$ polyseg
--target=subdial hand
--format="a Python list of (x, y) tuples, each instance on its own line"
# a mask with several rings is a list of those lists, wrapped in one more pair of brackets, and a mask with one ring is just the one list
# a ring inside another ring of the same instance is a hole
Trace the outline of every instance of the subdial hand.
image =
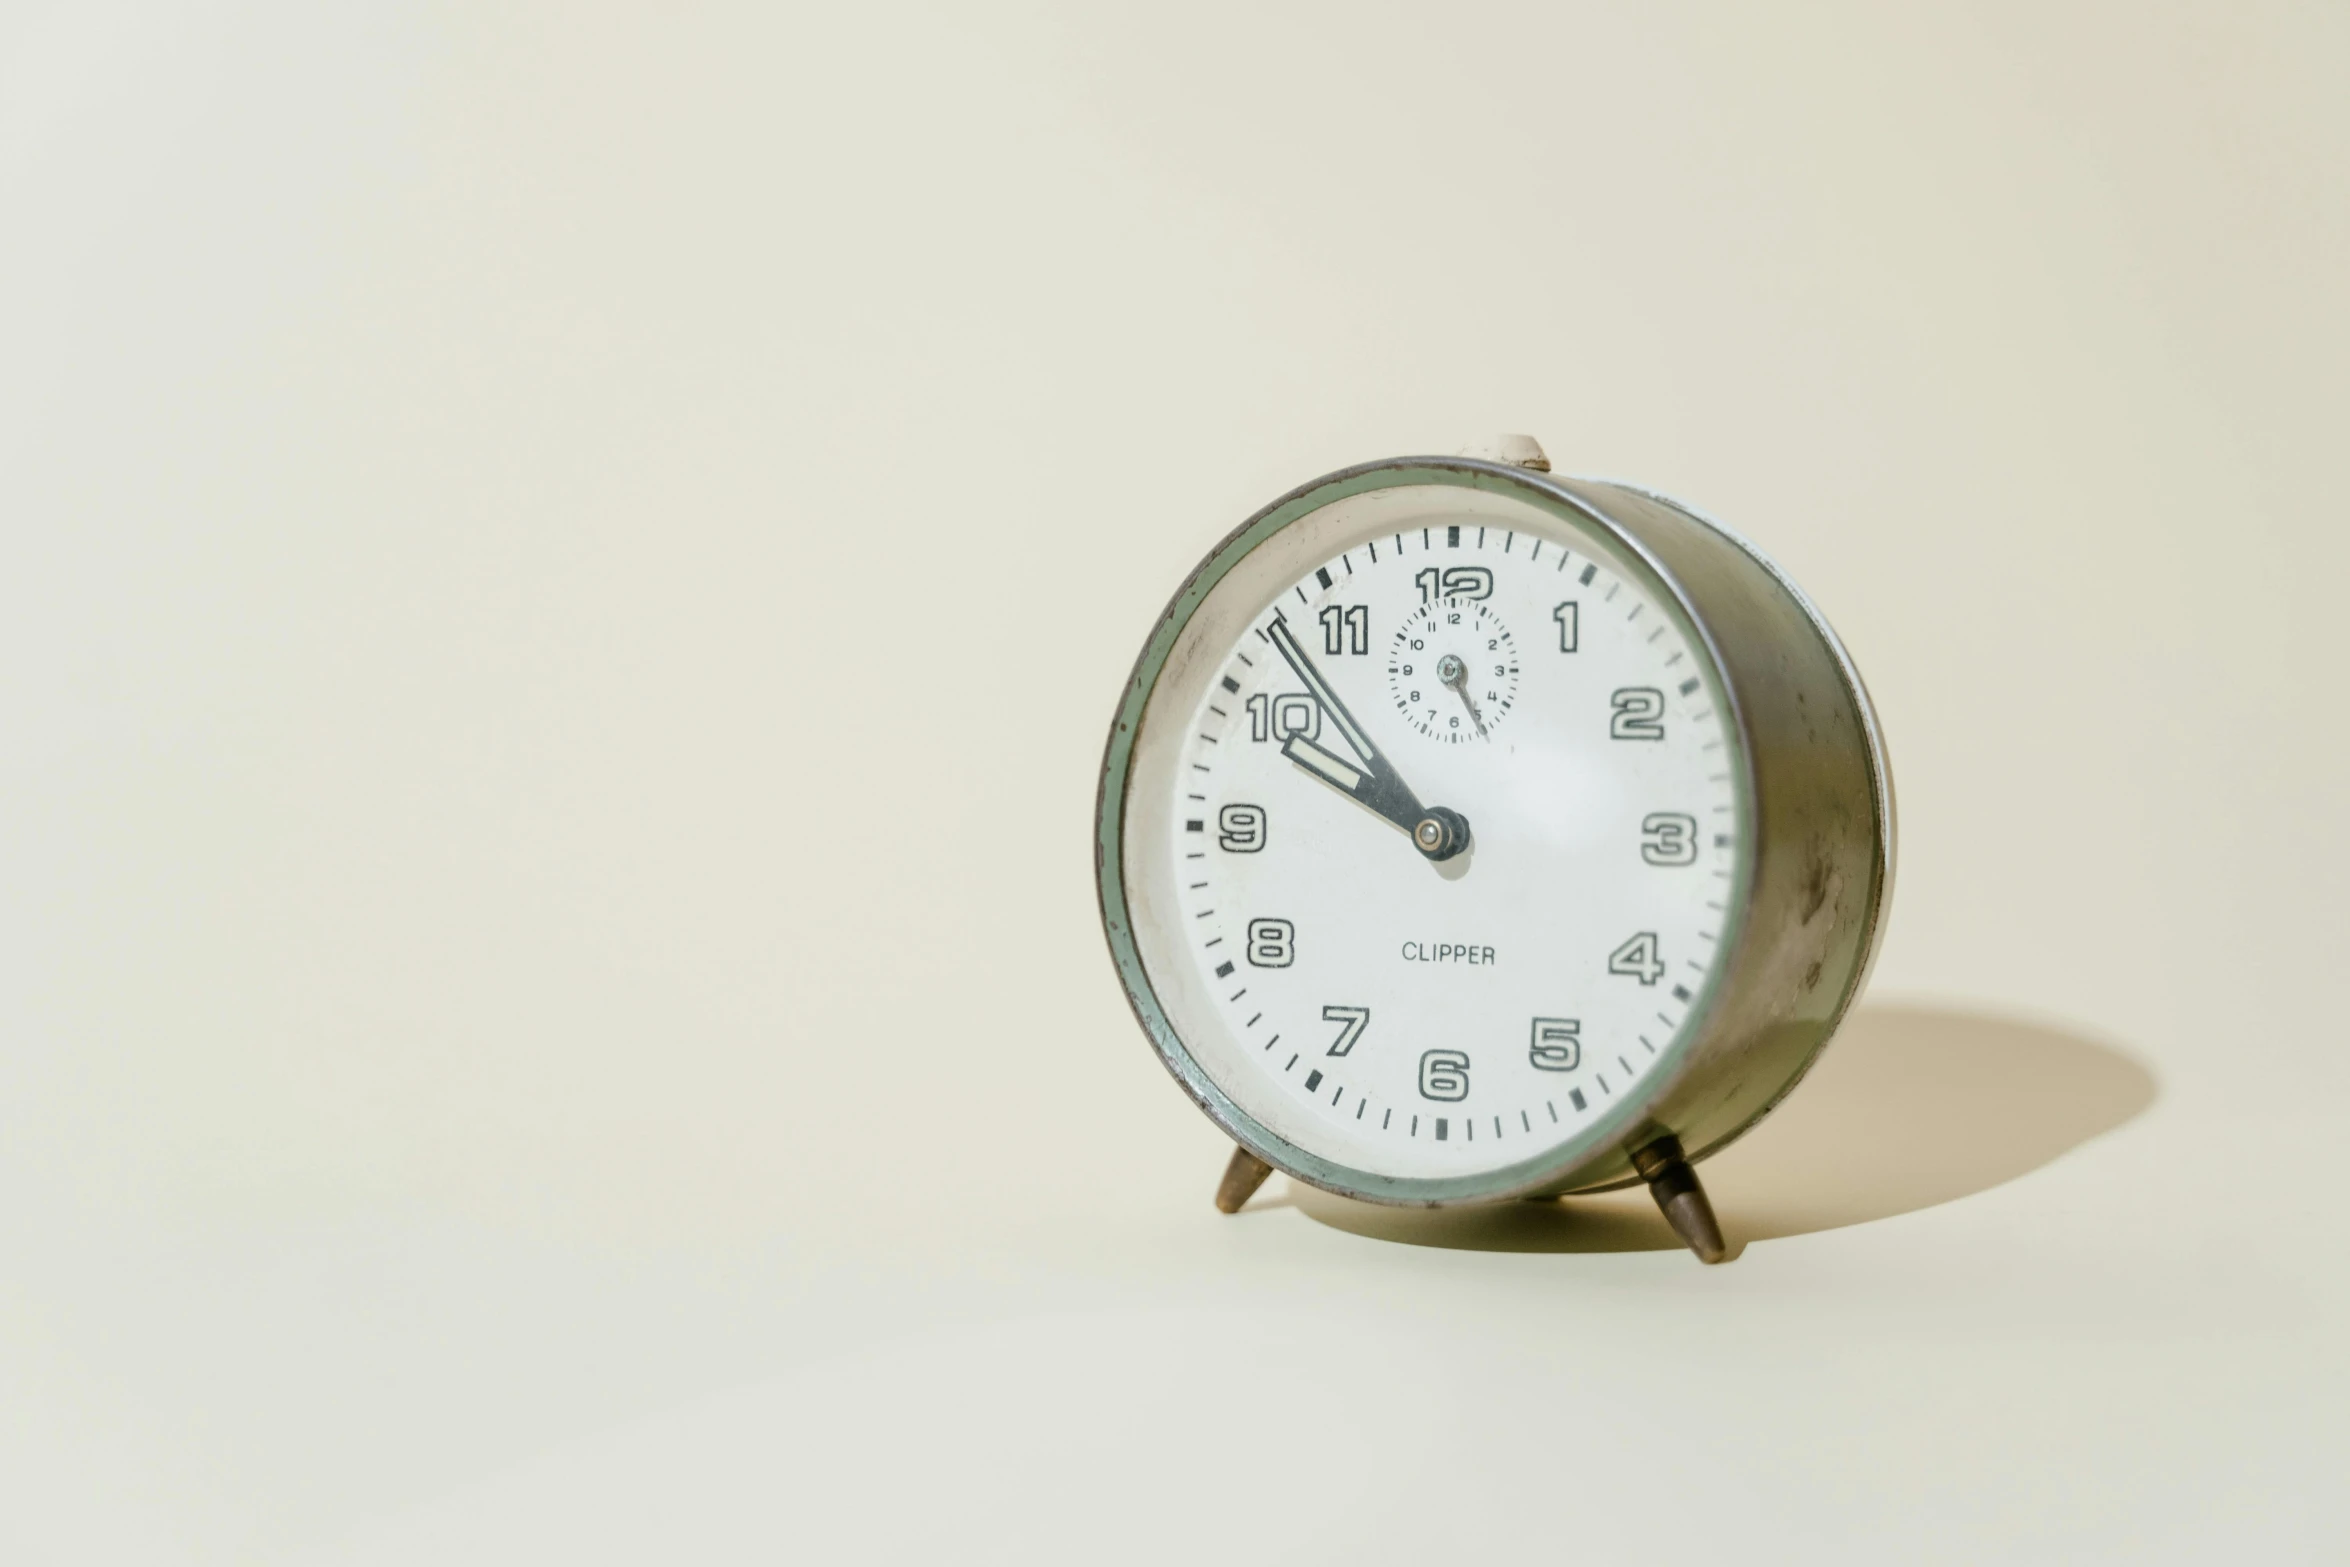
[(1468, 672), (1465, 662), (1455, 654), (1446, 654), (1438, 661), (1438, 680), (1458, 695), (1466, 706), (1478, 733), (1483, 737), (1486, 731), (1477, 707), (1466, 688)]
[(1297, 640), (1285, 620), (1277, 615), (1267, 634), (1360, 763), (1350, 763), (1302, 736), (1292, 735), (1283, 740), (1282, 753), (1311, 776), (1367, 808), (1410, 836), (1416, 848), (1432, 861), (1448, 860), (1469, 846), (1469, 824), (1458, 812), (1442, 807), (1424, 807), (1336, 695)]

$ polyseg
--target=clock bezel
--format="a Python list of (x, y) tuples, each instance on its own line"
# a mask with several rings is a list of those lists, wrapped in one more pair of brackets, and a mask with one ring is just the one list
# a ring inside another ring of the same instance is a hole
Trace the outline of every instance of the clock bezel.
[[(1526, 469), (1469, 458), (1412, 457), (1362, 464), (1300, 486), (1254, 515), (1213, 548), (1176, 593), (1138, 659), (1110, 730), (1097, 797), (1096, 871), (1104, 930), (1134, 1014), (1163, 1063), (1203, 1111), (1240, 1145), (1298, 1179), (1345, 1196), (1398, 1205), (1435, 1206), (1618, 1183), (1653, 1106), (1670, 1097), (1696, 1062), (1735, 965), (1726, 959), (1741, 943), (1751, 908), (1754, 777), (1744, 712), (1705, 614), (1671, 569), (1646, 543), (1560, 480)], [(1525, 1161), (1455, 1177), (1393, 1176), (1325, 1159), (1271, 1130), (1217, 1086), (1171, 1021), (1138, 942), (1125, 865), (1127, 823), (1136, 747), (1157, 688), (1193, 619), (1234, 569), (1287, 531), (1341, 501), (1376, 490), (1449, 487), (1505, 494), (1606, 540), (1617, 560), (1683, 623), (1723, 706), (1723, 732), (1733, 751), (1741, 856), (1721, 931), (1724, 960), (1711, 974), (1658, 1063), (1637, 1087), (1580, 1131)]]

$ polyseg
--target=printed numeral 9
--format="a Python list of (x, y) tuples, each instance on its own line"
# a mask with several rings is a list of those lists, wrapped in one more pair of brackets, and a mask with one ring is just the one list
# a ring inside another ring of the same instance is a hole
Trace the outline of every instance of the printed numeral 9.
[(1267, 814), (1262, 806), (1244, 803), (1233, 803), (1221, 807), (1217, 819), (1219, 848), (1233, 853), (1253, 853), (1261, 851), (1265, 846), (1267, 830)]

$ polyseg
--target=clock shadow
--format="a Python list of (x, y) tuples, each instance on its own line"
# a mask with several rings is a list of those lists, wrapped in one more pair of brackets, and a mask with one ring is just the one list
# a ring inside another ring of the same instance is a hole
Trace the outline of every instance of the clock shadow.
[[(1751, 1242), (1869, 1223), (1957, 1200), (2019, 1178), (2139, 1116), (2157, 1097), (2156, 1079), (2145, 1066), (2109, 1045), (2041, 1024), (1959, 1009), (1889, 1004), (1856, 1008), (1800, 1087), (1757, 1128), (1699, 1168), (1734, 1254)], [(1407, 1209), (1357, 1202), (1292, 1182), (1291, 1203), (1316, 1222), (1367, 1237), (1432, 1247), (1509, 1252), (1607, 1252), (1681, 1249), (1644, 1189), (1446, 1209)]]

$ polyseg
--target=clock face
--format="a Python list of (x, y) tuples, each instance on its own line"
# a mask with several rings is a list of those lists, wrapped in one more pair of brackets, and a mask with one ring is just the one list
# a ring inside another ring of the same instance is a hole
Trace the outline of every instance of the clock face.
[(1444, 1183), (1536, 1168), (1621, 1126), (1667, 1076), (1734, 934), (1745, 869), (1743, 753), (1703, 640), (1655, 573), (1598, 526), (1495, 494), (1425, 486), (1354, 497), (1301, 520), (1239, 562), (1179, 635), (1137, 749), (1124, 857), (1143, 958), (1185, 1054), (1216, 1095), (1314, 1161), (1395, 1181)]

